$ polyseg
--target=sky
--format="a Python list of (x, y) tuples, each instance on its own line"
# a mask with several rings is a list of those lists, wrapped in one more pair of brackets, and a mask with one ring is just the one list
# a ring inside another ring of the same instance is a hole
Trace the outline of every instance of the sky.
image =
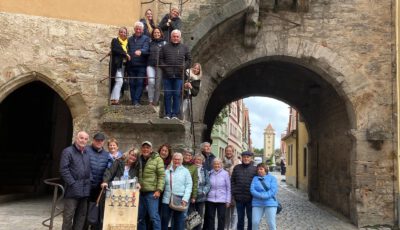
[(244, 99), (244, 103), (249, 110), (249, 114), (251, 127), (251, 137), (254, 148), (260, 149), (264, 147), (263, 139), (264, 137), (264, 130), (270, 122), (275, 132), (275, 149), (280, 148), (280, 139), (281, 133), (285, 131), (287, 127), (289, 116), (289, 105), (285, 103), (278, 100), (266, 97), (249, 97)]

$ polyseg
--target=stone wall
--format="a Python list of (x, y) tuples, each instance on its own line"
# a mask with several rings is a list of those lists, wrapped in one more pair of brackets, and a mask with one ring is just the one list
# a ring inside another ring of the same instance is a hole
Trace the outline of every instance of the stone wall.
[[(164, 143), (170, 143), (176, 151), (191, 144), (190, 128), (188, 124), (175, 121), (160, 121), (156, 111), (147, 106), (134, 110), (129, 106), (118, 109), (108, 106), (108, 57), (101, 62), (100, 61), (109, 51), (111, 39), (116, 36), (118, 31), (117, 27), (95, 24), (60, 20), (34, 16), (0, 13), (0, 25), (2, 29), (0, 36), (0, 49), (2, 54), (0, 58), (0, 101), (19, 87), (33, 81), (41, 81), (47, 84), (65, 100), (72, 113), (75, 133), (81, 130), (86, 130), (91, 135), (101, 130), (109, 137), (116, 137), (120, 139), (120, 148), (124, 151), (133, 146), (139, 146), (143, 140), (149, 140), (154, 143), (154, 149)], [(136, 119), (130, 120), (133, 116)]]

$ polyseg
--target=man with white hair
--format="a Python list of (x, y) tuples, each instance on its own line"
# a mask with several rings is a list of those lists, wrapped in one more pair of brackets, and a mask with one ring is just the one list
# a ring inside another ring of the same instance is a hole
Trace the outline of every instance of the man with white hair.
[(149, 54), (149, 48), (150, 38), (143, 34), (144, 26), (142, 22), (138, 21), (134, 23), (134, 33), (128, 40), (128, 45), (127, 49), (129, 56), (130, 54), (131, 59), (128, 63), (128, 67), (127, 69), (129, 80), (130, 92), (132, 103), (135, 107), (139, 107), (140, 99), (142, 94), (143, 86), (144, 79), (146, 75), (147, 57)]
[(62, 229), (64, 230), (77, 229), (83, 229), (85, 223), (87, 211), (87, 200), (90, 194), (91, 182), (90, 158), (85, 147), (90, 136), (84, 131), (80, 131), (76, 136), (73, 144), (62, 151), (60, 162), (60, 174), (65, 183), (64, 205)]
[(181, 96), (182, 87), (184, 79), (184, 71), (190, 67), (191, 61), (191, 56), (188, 47), (181, 43), (181, 31), (177, 30), (172, 30), (170, 38), (170, 42), (162, 47), (160, 54), (160, 62), (163, 73), (164, 98), (165, 108), (165, 119), (177, 119), (180, 114)]

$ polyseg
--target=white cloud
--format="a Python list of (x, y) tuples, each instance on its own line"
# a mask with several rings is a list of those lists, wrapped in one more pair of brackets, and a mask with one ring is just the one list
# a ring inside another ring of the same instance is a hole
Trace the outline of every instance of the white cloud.
[(286, 130), (287, 125), (289, 116), (289, 106), (285, 103), (272, 98), (264, 97), (250, 97), (243, 100), (249, 110), (250, 121), (251, 125), (251, 136), (253, 143), (253, 147), (258, 148), (263, 148), (264, 145), (263, 140), (263, 134), (264, 130), (270, 122), (276, 133), (275, 138), (275, 148), (280, 148), (280, 137), (282, 132)]

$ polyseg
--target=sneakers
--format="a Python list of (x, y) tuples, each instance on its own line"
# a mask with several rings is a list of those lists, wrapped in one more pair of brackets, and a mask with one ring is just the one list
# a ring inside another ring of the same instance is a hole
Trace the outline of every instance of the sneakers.
[(172, 116), (171, 119), (175, 120), (179, 120), (179, 118), (175, 116)]
[(164, 119), (169, 119), (167, 120), (172, 119), (168, 116), (164, 116)]
[(140, 106), (138, 103), (133, 105), (135, 109), (136, 108), (139, 108)]

